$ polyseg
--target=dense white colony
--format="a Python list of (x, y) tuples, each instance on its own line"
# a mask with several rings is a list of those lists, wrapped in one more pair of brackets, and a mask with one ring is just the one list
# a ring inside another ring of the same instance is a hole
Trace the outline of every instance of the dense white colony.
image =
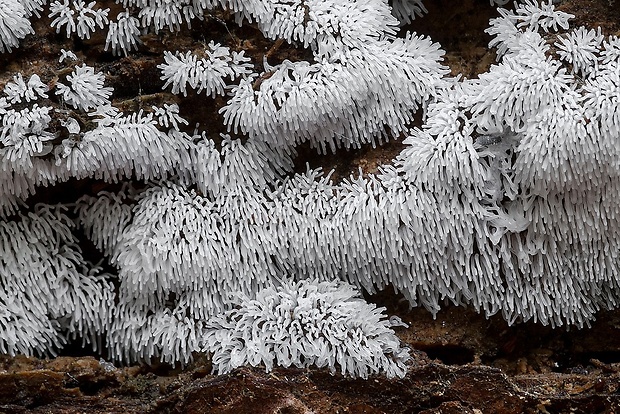
[[(600, 308), (615, 308), (620, 298), (620, 201), (620, 40), (588, 28), (569, 29), (570, 15), (557, 11), (552, 4), (525, 0), (490, 22), (491, 46), (497, 49), (498, 63), (474, 80), (447, 77), (440, 46), (425, 37), (399, 31), (399, 25), (426, 11), (420, 0), (395, 0), (393, 9), (385, 0), (164, 0), (117, 0), (116, 5), (78, 0), (0, 0), (0, 51), (9, 52), (33, 31), (30, 20), (47, 12), (56, 31), (84, 39), (102, 30), (106, 50), (127, 56), (138, 49), (146, 32), (176, 31), (222, 6), (234, 11), (241, 25), (251, 20), (268, 38), (293, 42), (311, 50), (313, 61), (256, 62), (212, 40), (198, 50), (165, 51), (158, 66), (165, 89), (183, 99), (190, 91), (227, 100), (220, 112), (230, 135), (212, 136), (198, 127), (191, 133), (180, 107), (172, 102), (124, 113), (117, 107), (104, 73), (65, 49), (59, 59), (65, 75), (49, 86), (37, 75), (15, 74), (0, 99), (0, 352), (9, 353), (53, 352), (76, 336), (98, 349), (104, 337), (111, 358), (130, 362), (158, 357), (170, 363), (190, 361), (193, 351), (208, 351), (222, 373), (242, 364), (324, 366), (347, 375), (366, 377), (370, 374), (405, 375), (407, 357), (380, 311), (357, 297), (356, 288), (372, 292), (390, 285), (414, 304), (436, 312), (442, 303), (468, 304), (487, 315), (500, 313), (510, 322), (532, 319), (555, 326), (588, 324)], [(377, 174), (333, 182), (316, 171), (292, 173), (296, 145), (308, 141), (321, 152), (374, 144), (406, 134), (405, 149)], [(121, 190), (84, 196), (71, 205), (39, 205), (31, 209), (22, 202), (41, 188), (75, 178), (125, 182)], [(107, 274), (83, 258), (74, 229), (85, 233), (116, 271)], [(424, 110), (424, 125), (410, 130), (414, 112)], [(148, 183), (133, 187), (132, 179)]]

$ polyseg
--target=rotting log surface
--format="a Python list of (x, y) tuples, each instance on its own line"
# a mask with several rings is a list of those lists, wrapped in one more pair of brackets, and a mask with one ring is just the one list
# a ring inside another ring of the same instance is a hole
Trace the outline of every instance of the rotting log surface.
[(558, 373), (508, 376), (498, 369), (486, 366), (450, 366), (433, 362), (415, 364), (404, 379), (373, 378), (366, 380), (345, 378), (320, 370), (278, 369), (269, 374), (257, 369), (242, 368), (223, 376), (205, 375), (205, 366), (197, 365), (175, 377), (164, 377), (130, 368), (111, 369), (91, 357), (64, 358), (62, 363), (20, 358), (23, 365), (38, 364), (40, 368), (0, 374), (0, 413), (218, 413), (225, 414), (300, 413), (507, 413), (542, 412), (611, 413), (620, 411), (620, 375), (616, 372), (601, 372), (587, 375)]

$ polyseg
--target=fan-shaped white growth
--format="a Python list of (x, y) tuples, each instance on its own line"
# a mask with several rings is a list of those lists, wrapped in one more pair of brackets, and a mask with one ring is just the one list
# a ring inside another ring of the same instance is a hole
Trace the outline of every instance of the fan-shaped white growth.
[(65, 25), (65, 30), (68, 39), (75, 31), (80, 39), (90, 39), (91, 33), (95, 31), (98, 25), (102, 30), (108, 22), (108, 17), (109, 9), (94, 9), (96, 0), (86, 4), (84, 0), (71, 0), (71, 5), (69, 0), (63, 0), (63, 3), (57, 0), (50, 4), (50, 11), (49, 18), (53, 18), (51, 26), (56, 28), (56, 32), (59, 33)]
[(558, 10), (556, 10), (552, 0), (544, 1), (528, 0), (524, 0), (515, 4), (515, 10), (510, 19), (514, 21), (519, 28), (525, 27), (529, 30), (534, 31), (542, 30), (548, 33), (550, 30), (557, 31), (559, 27), (566, 30), (570, 27), (568, 21), (575, 16)]
[(601, 137), (590, 133), (587, 129), (586, 120), (583, 113), (579, 108), (571, 107), (565, 108), (559, 107), (541, 111), (535, 118), (530, 120), (527, 129), (524, 133), (517, 149), (519, 156), (515, 165), (519, 181), (527, 184), (533, 193), (543, 195), (548, 193), (582, 188), (586, 181), (594, 185), (599, 185), (599, 179), (607, 180), (599, 176), (600, 172), (592, 162), (600, 151)]
[(35, 100), (39, 97), (47, 98), (46, 92), (48, 91), (48, 87), (41, 80), (37, 74), (33, 74), (26, 84), (21, 73), (13, 76), (13, 81), (6, 84), (3, 92), (7, 95), (8, 100), (11, 104), (20, 103), (24, 100), (28, 102)]
[(71, 84), (68, 86), (59, 82), (57, 85), (56, 94), (61, 95), (65, 102), (75, 108), (85, 111), (96, 108), (103, 105), (109, 104), (109, 99), (114, 89), (110, 87), (104, 87), (105, 75), (100, 72), (96, 73), (93, 67), (82, 64), (82, 66), (76, 66), (73, 72), (67, 76), (67, 81)]
[(320, 45), (325, 49), (340, 48), (340, 44), (348, 48), (381, 38), (388, 34), (394, 34), (398, 21), (392, 15), (386, 0), (336, 1), (310, 0), (299, 0), (287, 1), (279, 0), (274, 2), (267, 2), (264, 14), (256, 13), (256, 19), (263, 32), (270, 38), (283, 38), (289, 41), (296, 41), (308, 46), (315, 48)]
[(29, 14), (18, 0), (0, 0), (0, 52), (10, 51), (19, 46), (19, 40), (24, 38), (28, 34), (35, 33), (28, 18)]
[(184, 54), (177, 52), (173, 54), (169, 52), (164, 52), (165, 63), (158, 65), (162, 73), (161, 79), (165, 81), (164, 89), (172, 84), (172, 93), (182, 93), (187, 97), (187, 85), (199, 93), (203, 91), (212, 97), (224, 94), (227, 87), (225, 77), (233, 81), (241, 77), (246, 77), (253, 73), (253, 67), (248, 57), (244, 56), (244, 52), (230, 52), (229, 47), (224, 47), (211, 41), (203, 52), (204, 58), (189, 51)]
[(329, 146), (332, 150), (338, 147), (358, 147), (363, 143), (375, 143), (378, 135), (380, 141), (385, 135), (386, 124), (396, 136), (403, 130), (420, 104), (429, 98), (445, 69), (439, 62), (443, 52), (429, 39), (408, 34), (405, 38), (366, 44), (364, 49), (353, 49), (338, 59), (312, 64), (305, 62), (284, 62), (259, 78), (260, 88), (255, 91), (256, 83), (251, 79), (242, 80), (232, 91), (233, 95), (227, 106), (221, 109), (226, 123), (234, 133), (242, 132), (265, 141), (284, 146), (310, 139), (313, 144), (324, 151)]
[[(618, 103), (620, 100), (620, 58), (615, 61), (609, 62), (595, 74), (597, 75), (588, 79), (582, 89), (584, 93), (583, 100), (583, 105), (585, 110), (585, 114), (589, 127), (598, 129), (602, 135), (606, 135), (611, 137), (620, 136), (620, 109)], [(618, 146), (610, 143), (614, 153)]]
[(216, 202), (184, 190), (180, 186), (155, 187), (141, 196), (135, 209), (132, 222), (124, 231), (118, 243), (112, 259), (120, 269), (119, 275), (123, 291), (130, 297), (151, 305), (173, 293), (177, 295), (190, 294), (194, 291), (207, 293), (197, 306), (201, 314), (213, 315), (215, 311), (222, 311), (232, 298), (233, 292), (244, 292), (249, 294), (267, 282), (268, 276), (275, 271), (275, 264), (269, 264), (267, 258), (276, 248), (263, 226), (267, 220), (259, 193), (246, 188), (235, 192)]
[(80, 224), (89, 237), (95, 244), (95, 246), (107, 255), (111, 255), (119, 240), (122, 232), (133, 217), (131, 204), (124, 202), (133, 198), (125, 192), (130, 192), (130, 189), (124, 189), (117, 193), (105, 192), (100, 192), (97, 197), (89, 196), (84, 196), (79, 199), (77, 203), (76, 208), (79, 214), (78, 218)]
[[(532, 34), (536, 34), (541, 30), (546, 32), (559, 30), (558, 26), (564, 30), (568, 30), (568, 21), (575, 16), (556, 10), (551, 0), (547, 4), (538, 2), (534, 0), (527, 0), (522, 3), (515, 3), (516, 11), (510, 11), (499, 7), (500, 17), (491, 19), (489, 28), (484, 31), (495, 38), (489, 43), (489, 47), (497, 47), (498, 60), (509, 50), (514, 52), (526, 49), (532, 45), (537, 51), (542, 47), (547, 48), (545, 42), (537, 35), (532, 37)], [(527, 37), (522, 38), (523, 34)]]
[(6, 112), (2, 118), (2, 128), (0, 131), (0, 143), (3, 145), (0, 149), (0, 154), (9, 162), (13, 164), (13, 169), (21, 171), (33, 168), (33, 157), (43, 156), (50, 153), (52, 147), (47, 142), (53, 139), (54, 135), (46, 130), (51, 120), (50, 111), (50, 107), (40, 107), (36, 104), (31, 108), (25, 108), (20, 111), (10, 110)]
[(150, 309), (137, 307), (134, 298), (129, 306), (120, 305), (116, 314), (117, 318), (112, 323), (107, 336), (109, 351), (116, 359), (129, 362), (134, 361), (150, 362), (154, 357), (173, 366), (178, 362), (185, 364), (191, 361), (193, 352), (199, 352), (203, 338), (202, 322), (198, 322), (183, 315), (183, 310), (163, 308), (154, 313)]
[[(142, 3), (139, 15), (142, 25), (146, 27), (152, 26), (157, 32), (166, 27), (171, 31), (179, 31), (182, 23), (187, 23), (191, 28), (191, 20), (197, 17), (197, 11), (189, 0), (150, 0), (147, 2), (137, 2)], [(130, 1), (123, 4), (127, 7)], [(199, 14), (201, 10), (198, 10), (198, 16)]]
[(194, 180), (201, 192), (206, 195), (219, 196), (233, 192), (240, 188), (266, 188), (293, 168), (292, 154), (276, 150), (263, 142), (254, 140), (250, 140), (243, 145), (240, 140), (232, 140), (228, 135), (222, 135), (221, 149), (218, 150), (213, 140), (202, 137), (196, 144), (192, 152), (192, 163), (194, 167)]
[(165, 173), (174, 169), (185, 170), (181, 166), (189, 160), (188, 147), (189, 136), (174, 129), (167, 132), (160, 131), (161, 126), (153, 113), (137, 112), (124, 117), (113, 110), (94, 120), (98, 125), (95, 129), (81, 133), (79, 137), (66, 139), (55, 150), (56, 160), (55, 164), (61, 171), (65, 170), (73, 176), (80, 177), (91, 176), (111, 182), (133, 173), (139, 179), (152, 179), (162, 177)]
[(479, 126), (487, 130), (502, 130), (505, 124), (514, 131), (522, 131), (526, 126), (527, 120), (548, 107), (561, 106), (563, 102), (578, 100), (573, 87), (574, 78), (568, 74), (560, 62), (546, 57), (544, 48), (534, 51), (525, 50), (512, 54), (506, 55), (501, 64), (492, 66), (489, 72), (480, 75), (479, 90), (473, 109), (480, 118)]
[(566, 37), (560, 36), (558, 42), (554, 43), (558, 49), (557, 53), (563, 59), (572, 65), (572, 72), (587, 75), (598, 70), (599, 50), (604, 37), (600, 30), (589, 30), (583, 27), (571, 31)]
[[(112, 182), (135, 172), (136, 176), (147, 179), (159, 178), (173, 170), (183, 176), (193, 176), (194, 172), (189, 162), (191, 137), (179, 131), (179, 126), (188, 123), (178, 115), (178, 106), (165, 104), (162, 108), (154, 107), (151, 113), (136, 113), (125, 116), (109, 105), (100, 106), (92, 113), (94, 128), (83, 130), (80, 124), (74, 117), (66, 116), (64, 111), (45, 106), (41, 107), (36, 103), (31, 107), (15, 110), (6, 97), (0, 99), (0, 193), (1, 210), (12, 209), (17, 198), (24, 199), (33, 193), (36, 185), (47, 185), (73, 178), (96, 177)], [(79, 72), (84, 66), (76, 68), (73, 80), (74, 89), (58, 83), (56, 93), (62, 90), (75, 104), (80, 98), (90, 102), (105, 99), (112, 89), (101, 87), (103, 74), (94, 75), (94, 82), (92, 68), (86, 68), (86, 75)], [(9, 93), (15, 102), (23, 95), (35, 100), (44, 95), (42, 85), (35, 74), (24, 88), (25, 82), (8, 83)], [(58, 135), (58, 128), (62, 128), (65, 138), (59, 143), (52, 142)], [(84, 93), (84, 88), (95, 88), (93, 94)], [(52, 119), (58, 120), (60, 125), (52, 129)], [(86, 77), (87, 81), (83, 82), (80, 76)]]
[[(617, 303), (617, 263), (599, 257), (600, 248), (615, 250), (617, 245), (617, 207), (612, 199), (618, 185), (618, 134), (612, 125), (617, 122), (617, 106), (611, 103), (618, 99), (616, 63), (610, 61), (583, 85), (565, 72), (560, 62), (546, 56), (547, 48), (540, 42), (525, 44), (524, 39), (537, 37), (527, 26), (524, 31), (510, 29), (505, 35), (506, 53), (500, 63), (477, 81), (465, 81), (462, 87), (439, 94), (437, 102), (429, 106), (424, 129), (414, 131), (406, 142), (413, 146), (401, 153), (398, 170), (410, 177), (412, 186), (422, 185), (428, 195), (443, 204), (457, 197), (465, 202), (466, 210), (453, 223), (468, 223), (460, 231), (448, 225), (447, 235), (456, 230), (455, 246), (441, 251), (469, 251), (465, 255), (445, 260), (424, 250), (413, 261), (423, 260), (440, 275), (451, 275), (433, 283), (432, 287), (458, 303), (463, 300), (490, 313), (501, 311), (508, 321), (530, 318), (555, 325), (565, 322), (580, 325), (587, 322), (598, 308)], [(430, 238), (419, 244), (415, 236), (404, 244), (434, 250), (438, 244)], [(427, 274), (427, 280), (413, 282), (427, 287), (431, 275), (423, 268), (410, 274)], [(399, 183), (394, 171), (384, 176), (393, 185)], [(466, 282), (453, 271), (454, 263), (458, 263), (459, 272), (466, 274)], [(470, 250), (472, 240), (480, 253), (479, 257)], [(597, 56), (604, 54), (599, 47), (593, 54)], [(451, 204), (451, 210), (460, 212), (459, 207)], [(606, 119), (606, 128), (600, 125), (601, 118)], [(427, 207), (421, 217), (430, 217)], [(416, 228), (422, 229), (434, 227), (427, 224)], [(423, 301), (427, 293), (417, 293)], [(447, 199), (440, 197), (446, 192), (451, 196)], [(405, 289), (411, 293), (416, 284)], [(565, 274), (574, 275), (566, 281)], [(401, 230), (404, 239), (408, 232)]]
[(350, 0), (342, 1), (328, 0), (277, 0), (271, 1), (249, 0), (197, 0), (193, 2), (195, 9), (204, 10), (220, 5), (236, 11), (240, 17), (256, 22), (261, 31), (268, 37), (273, 39), (282, 38), (290, 42), (297, 42), (315, 49), (321, 44), (329, 50), (343, 45), (347, 48), (360, 46), (361, 44), (395, 34), (399, 22), (391, 13), (391, 8), (386, 0)]
[(137, 50), (139, 42), (141, 44), (140, 35), (140, 31), (139, 27), (140, 23), (137, 18), (130, 15), (128, 9), (118, 14), (116, 22), (110, 22), (108, 33), (106, 39), (105, 50), (111, 50), (114, 55), (124, 54), (126, 56), (131, 50)]
[(0, 221), (0, 237), (3, 241), (0, 245), (0, 282), (3, 287), (0, 296), (0, 352), (14, 355), (18, 353), (31, 354), (52, 352), (66, 342), (67, 337), (74, 338), (79, 334), (85, 343), (90, 342), (94, 349), (100, 349), (100, 332), (106, 331), (110, 322), (113, 288), (105, 275), (97, 276), (95, 268), (89, 269), (80, 252), (77, 240), (71, 231), (73, 223), (61, 208), (40, 205), (32, 212), (21, 216), (14, 222)]
[(616, 62), (620, 59), (620, 39), (616, 36), (610, 36), (603, 41), (603, 50), (600, 52), (603, 58), (601, 63), (606, 64)]
[(333, 373), (338, 371), (343, 375), (366, 378), (370, 375), (383, 373), (390, 377), (403, 377), (406, 373), (406, 363), (409, 358), (408, 349), (403, 349), (389, 322), (382, 313), (386, 309), (367, 304), (351, 286), (337, 282), (304, 281), (294, 284), (288, 282), (277, 288), (268, 288), (259, 292), (255, 298), (241, 296), (242, 305), (215, 318), (207, 324), (203, 348), (211, 353), (215, 372), (226, 373), (241, 365), (264, 366), (268, 373), (275, 366), (326, 367)]

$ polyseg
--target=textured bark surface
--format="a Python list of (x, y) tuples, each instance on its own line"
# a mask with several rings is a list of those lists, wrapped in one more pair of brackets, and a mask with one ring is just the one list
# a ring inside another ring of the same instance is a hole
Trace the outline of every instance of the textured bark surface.
[(552, 373), (508, 376), (501, 369), (472, 364), (449, 366), (423, 358), (412, 365), (407, 376), (399, 380), (376, 378), (357, 380), (334, 376), (321, 370), (278, 369), (268, 374), (256, 369), (243, 368), (222, 376), (207, 375), (208, 367), (198, 364), (177, 375), (164, 376), (134, 368), (114, 369), (90, 357), (60, 358), (55, 361), (16, 358), (12, 364), (21, 365), (16, 372), (0, 372), (0, 413), (223, 413), (237, 414), (298, 413), (504, 413), (544, 412), (612, 413), (620, 410), (620, 375), (613, 369), (598, 369), (586, 374)]

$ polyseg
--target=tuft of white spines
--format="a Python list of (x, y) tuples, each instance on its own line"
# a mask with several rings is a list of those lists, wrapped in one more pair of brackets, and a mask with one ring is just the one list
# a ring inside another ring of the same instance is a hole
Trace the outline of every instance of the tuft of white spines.
[(18, 0), (0, 0), (0, 52), (10, 51), (19, 46), (19, 40), (24, 38), (28, 34), (35, 33), (28, 18), (29, 14)]
[(183, 93), (187, 97), (187, 86), (199, 93), (204, 92), (212, 97), (224, 94), (227, 87), (225, 80), (227, 78), (233, 81), (241, 77), (245, 78), (253, 72), (253, 67), (248, 57), (244, 56), (244, 52), (231, 52), (229, 48), (211, 41), (201, 53), (202, 57), (189, 51), (184, 54), (179, 52), (173, 53), (165, 51), (164, 56), (165, 63), (158, 65), (162, 73), (161, 79), (165, 81), (164, 89), (171, 85), (173, 94)]
[(66, 77), (70, 85), (69, 86), (59, 82), (57, 86), (56, 94), (61, 96), (65, 102), (75, 108), (85, 111), (99, 107), (109, 102), (109, 98), (112, 93), (112, 88), (103, 86), (105, 77), (102, 73), (95, 73), (94, 68), (83, 64), (80, 66), (76, 66), (73, 72)]
[(48, 91), (48, 87), (41, 80), (37, 74), (33, 74), (27, 82), (23, 79), (23, 76), (19, 73), (13, 77), (13, 81), (9, 82), (5, 85), (4, 92), (7, 96), (8, 102), (11, 104), (21, 103), (23, 99), (27, 102), (34, 101), (40, 97), (47, 98), (46, 92)]
[(140, 35), (139, 20), (135, 17), (130, 15), (128, 9), (118, 14), (116, 22), (110, 22), (109, 29), (106, 39), (105, 50), (111, 50), (114, 55), (120, 55), (121, 53), (126, 56), (131, 50), (137, 50), (139, 42), (141, 44)]
[(4, 287), (0, 291), (0, 353), (13, 355), (17, 353), (31, 354), (33, 350), (41, 354), (55, 351), (69, 340), (80, 336), (84, 343), (90, 343), (95, 350), (101, 350), (100, 333), (108, 330), (111, 319), (114, 289), (109, 280), (109, 275), (101, 274), (95, 266), (90, 266), (84, 259), (72, 230), (75, 226), (62, 207), (39, 205), (34, 211), (13, 222), (0, 221), (0, 257), (0, 285)]
[(361, 299), (358, 292), (350, 285), (338, 281), (324, 282), (307, 280), (296, 283), (287, 282), (276, 288), (264, 288), (254, 297), (240, 296), (241, 305), (214, 318), (205, 325), (204, 350), (211, 354), (215, 372), (226, 373), (242, 365), (263, 366), (268, 373), (275, 366), (304, 368), (312, 366), (328, 368), (332, 374), (338, 372), (346, 376), (365, 378), (374, 374), (384, 374), (388, 377), (404, 377), (407, 371), (405, 363), (410, 359), (408, 348), (402, 348), (399, 339), (391, 328), (391, 324), (383, 313), (384, 308), (377, 308)]
[(94, 32), (97, 26), (102, 29), (107, 25), (109, 9), (95, 9), (96, 1), (93, 1), (87, 4), (82, 0), (70, 0), (63, 0), (63, 3), (57, 0), (50, 4), (50, 12), (49, 17), (52, 18), (51, 26), (56, 28), (58, 34), (65, 26), (65, 31), (68, 38), (75, 32), (80, 39), (90, 39), (91, 32)]

